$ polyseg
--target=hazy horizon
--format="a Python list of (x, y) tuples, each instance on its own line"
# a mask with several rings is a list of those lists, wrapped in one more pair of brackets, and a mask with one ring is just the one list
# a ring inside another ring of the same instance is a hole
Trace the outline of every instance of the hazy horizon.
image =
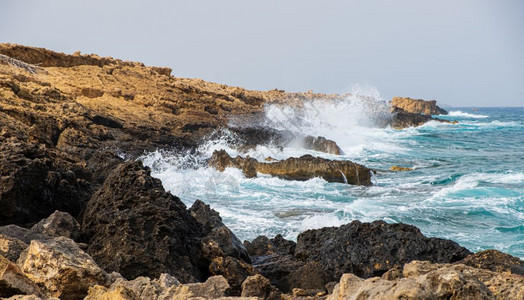
[(497, 1), (487, 0), (441, 1), (429, 4), (414, 0), (364, 1), (273, 1), (256, 2), (240, 1), (131, 1), (94, 1), (78, 2), (62, 0), (40, 1), (3, 1), (0, 22), (0, 41), (40, 47), (67, 53), (78, 51), (173, 68), (172, 76), (198, 78), (209, 81), (258, 90), (282, 89), (288, 91), (313, 91), (321, 93), (346, 93), (359, 86), (375, 87), (386, 101), (397, 96), (435, 100), (439, 103), (457, 107), (507, 107), (524, 106), (524, 1), (512, 0)]

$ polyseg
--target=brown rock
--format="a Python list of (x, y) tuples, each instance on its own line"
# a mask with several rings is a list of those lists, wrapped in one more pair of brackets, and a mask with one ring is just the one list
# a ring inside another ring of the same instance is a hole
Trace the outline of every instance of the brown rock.
[(391, 165), (390, 170), (395, 171), (409, 171), (413, 170), (413, 168), (407, 167), (398, 166), (394, 165), (396, 166), (392, 166)]
[(242, 284), (247, 277), (255, 275), (258, 273), (253, 267), (240, 260), (227, 256), (229, 257), (218, 257), (214, 259), (209, 266), (209, 270), (210, 274), (215, 276), (220, 275), (224, 276), (228, 282), (228, 283), (231, 288), (231, 295), (240, 295), (241, 289)]
[(69, 238), (75, 240), (79, 237), (80, 233), (80, 226), (76, 220), (69, 214), (65, 212), (62, 212), (57, 210), (47, 218), (42, 220), (31, 228), (30, 231), (36, 233), (42, 234), (51, 237), (56, 237), (61, 236)]
[(524, 261), (518, 258), (502, 252), (495, 250), (487, 250), (478, 252), (467, 257), (459, 262), (466, 265), (477, 268), (487, 269), (496, 272), (510, 272), (514, 274), (524, 275)]
[(57, 237), (50, 241), (41, 241), (33, 240), (30, 245), (20, 256), (18, 263), (23, 273), (25, 274), (34, 282), (45, 286), (47, 295), (64, 299), (77, 299), (85, 296), (89, 287), (96, 284), (103, 285), (109, 285), (109, 277), (107, 273), (99, 267), (91, 257), (85, 253), (70, 239), (63, 237)]
[(275, 300), (279, 300), (281, 292), (275, 287), (271, 285), (269, 280), (258, 273), (257, 275), (247, 277), (245, 281), (242, 284), (242, 290), (241, 297), (256, 297), (260, 299)]
[(0, 255), (4, 256), (6, 258), (11, 261), (16, 261), (19, 257), (22, 251), (28, 247), (28, 245), (22, 241), (16, 238), (0, 234)]
[(337, 145), (335, 141), (329, 140), (323, 137), (318, 137), (306, 136), (304, 139), (304, 148), (326, 153), (338, 155), (342, 155), (344, 153), (343, 152), (339, 146)]
[(230, 157), (224, 149), (219, 151), (215, 151), (209, 161), (209, 165), (221, 171), (228, 167), (235, 167), (241, 169), (246, 177), (256, 177), (257, 172), (270, 175), (289, 180), (308, 180), (315, 177), (320, 177), (329, 182), (336, 182), (363, 185), (371, 185), (371, 170), (361, 165), (348, 161), (341, 161), (329, 160), (309, 155), (305, 155), (298, 158), (291, 158), (273, 163), (264, 163), (248, 157), (244, 158), (238, 156), (235, 158)]
[(6, 258), (0, 254), (0, 298), (6, 297), (10, 297), (14, 295), (20, 294), (27, 295), (35, 294), (40, 295), (40, 290), (38, 286), (28, 278), (23, 273), (17, 265), (10, 261)]
[(391, 105), (394, 107), (398, 107), (409, 113), (421, 114), (428, 115), (437, 115), (441, 114), (446, 115), (447, 111), (441, 108), (436, 105), (436, 100), (427, 101), (420, 99), (415, 99), (400, 97), (393, 97)]

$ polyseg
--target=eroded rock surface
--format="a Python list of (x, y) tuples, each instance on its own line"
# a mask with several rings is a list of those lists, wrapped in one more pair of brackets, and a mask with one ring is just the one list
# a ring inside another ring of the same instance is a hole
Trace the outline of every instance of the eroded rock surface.
[(391, 104), (393, 107), (397, 107), (409, 113), (429, 115), (446, 115), (449, 113), (443, 109), (436, 105), (437, 100), (432, 100), (428, 101), (420, 99), (414, 99), (407, 97), (393, 97)]
[(25, 295), (29, 295), (33, 294), (40, 295), (40, 288), (23, 273), (17, 265), (6, 258), (0, 254), (0, 298), (9, 297), (20, 294)]
[(371, 185), (371, 170), (361, 165), (348, 161), (344, 161), (330, 160), (309, 155), (305, 155), (298, 158), (291, 158), (281, 161), (269, 163), (259, 162), (252, 158), (247, 157), (245, 158), (238, 156), (234, 158), (230, 157), (225, 150), (216, 150), (209, 161), (209, 165), (221, 171), (228, 167), (240, 168), (246, 177), (256, 177), (257, 172), (270, 175), (289, 180), (300, 180), (304, 181), (316, 177), (320, 177), (329, 182), (336, 182), (360, 185)]

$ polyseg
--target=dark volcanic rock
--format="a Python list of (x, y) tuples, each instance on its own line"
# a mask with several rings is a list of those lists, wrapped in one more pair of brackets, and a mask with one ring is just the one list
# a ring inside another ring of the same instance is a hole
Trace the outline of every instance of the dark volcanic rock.
[(294, 254), (296, 243), (290, 240), (287, 240), (282, 237), (282, 235), (278, 234), (272, 239), (270, 239), (265, 236), (260, 236), (256, 238), (252, 241), (244, 241), (244, 245), (248, 251), (249, 255), (256, 256), (268, 255), (279, 254), (283, 255), (290, 254)]
[(231, 295), (240, 295), (241, 291), (241, 286), (245, 279), (250, 276), (256, 275), (257, 271), (250, 265), (242, 261), (232, 257), (228, 256), (229, 257), (218, 257), (214, 259), (209, 266), (209, 270), (211, 275), (215, 276), (220, 275), (224, 276), (227, 280), (231, 288)]
[(375, 221), (371, 223), (362, 223), (358, 221), (354, 221), (348, 224), (338, 227), (329, 227), (316, 230), (309, 230), (302, 233), (298, 236), (295, 254), (297, 258), (306, 262), (318, 262), (328, 276), (328, 281), (336, 280), (344, 273), (352, 273), (360, 277), (365, 278), (380, 276), (395, 265), (402, 265), (414, 260), (425, 260), (436, 263), (447, 263), (459, 261), (472, 253), (453, 241), (436, 238), (426, 238), (417, 227), (400, 223), (394, 224), (389, 224), (382, 221)]
[(459, 262), (466, 265), (477, 268), (487, 269), (496, 272), (506, 272), (508, 271), (515, 274), (524, 275), (524, 261), (518, 258), (502, 252), (495, 250), (486, 250), (478, 252), (467, 257)]
[(246, 177), (256, 177), (257, 172), (270, 175), (289, 180), (299, 180), (304, 181), (316, 177), (320, 177), (329, 182), (336, 182), (363, 185), (371, 185), (371, 170), (361, 165), (348, 161), (330, 160), (309, 155), (305, 155), (298, 158), (289, 158), (285, 160), (272, 163), (264, 163), (248, 157), (244, 158), (239, 156), (235, 158), (230, 157), (224, 149), (219, 151), (215, 151), (209, 161), (209, 165), (221, 171), (228, 167), (235, 167), (241, 169)]
[(391, 126), (398, 129), (410, 127), (414, 127), (422, 125), (430, 121), (436, 121), (444, 123), (449, 123), (454, 124), (458, 122), (456, 121), (450, 122), (452, 121), (436, 118), (434, 118), (430, 115), (425, 115), (418, 113), (413, 113), (407, 112), (400, 108), (394, 107), (392, 111), (393, 115)]
[(184, 204), (176, 197), (164, 191), (160, 180), (151, 177), (149, 168), (143, 167), (141, 162), (130, 162), (118, 166), (109, 176), (102, 187), (96, 192), (88, 203), (83, 216), (82, 233), (87, 240), (89, 245), (87, 252), (108, 272), (117, 271), (130, 280), (139, 276), (157, 277), (162, 273), (168, 273), (175, 276), (184, 283), (203, 279), (199, 270), (191, 261), (191, 251), (201, 234), (201, 228), (194, 218), (188, 213)]

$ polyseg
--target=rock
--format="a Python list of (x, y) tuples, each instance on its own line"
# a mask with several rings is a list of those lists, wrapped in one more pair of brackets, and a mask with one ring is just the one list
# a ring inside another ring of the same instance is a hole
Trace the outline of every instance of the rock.
[(302, 289), (308, 291), (308, 294), (316, 294), (321, 293), (321, 294), (326, 292), (325, 285), (329, 282), (328, 277), (322, 267), (316, 262), (309, 262), (301, 267), (291, 272), (287, 275), (281, 279), (280, 286), (282, 287), (282, 291), (288, 292), (295, 288)]
[(371, 223), (362, 223), (358, 221), (354, 221), (348, 224), (338, 227), (328, 227), (315, 230), (308, 230), (298, 235), (295, 255), (298, 259), (307, 262), (317, 262), (327, 274), (327, 282), (335, 280), (345, 273), (351, 273), (364, 278), (380, 276), (396, 265), (402, 265), (414, 260), (428, 260), (432, 262), (447, 263), (459, 261), (472, 253), (450, 240), (424, 237), (417, 227), (400, 223), (390, 224), (383, 221), (375, 221)]
[(329, 140), (323, 137), (318, 137), (306, 136), (303, 141), (305, 149), (309, 149), (321, 152), (323, 152), (331, 154), (340, 155), (344, 154), (341, 148), (337, 145), (335, 141)]
[(502, 252), (495, 250), (487, 250), (478, 252), (467, 257), (459, 262), (472, 267), (486, 269), (496, 272), (510, 272), (514, 274), (524, 275), (524, 261), (518, 258)]
[(226, 292), (230, 287), (226, 279), (222, 276), (212, 276), (207, 279), (204, 283), (196, 283), (186, 284), (177, 288), (175, 295), (176, 295), (175, 299), (189, 299), (192, 297), (201, 297), (205, 299), (213, 299), (222, 297), (226, 296)]
[(20, 294), (27, 295), (35, 294), (40, 295), (40, 290), (38, 286), (28, 278), (23, 273), (18, 266), (0, 254), (0, 298), (9, 297)]
[(348, 161), (341, 161), (329, 160), (309, 155), (305, 155), (298, 158), (292, 158), (272, 163), (267, 163), (259, 162), (251, 157), (243, 158), (239, 156), (235, 158), (230, 157), (224, 149), (219, 151), (215, 151), (209, 161), (209, 165), (221, 171), (228, 167), (233, 167), (241, 169), (246, 177), (256, 177), (257, 172), (270, 175), (289, 180), (300, 180), (304, 181), (316, 177), (320, 177), (329, 182), (336, 182), (363, 185), (371, 185), (371, 170), (361, 165)]
[(392, 128), (400, 129), (410, 127), (414, 127), (422, 125), (430, 121), (435, 121), (443, 123), (456, 124), (459, 122), (457, 121), (451, 121), (438, 118), (434, 118), (430, 115), (425, 115), (417, 113), (411, 113), (407, 112), (400, 108), (394, 107), (392, 110), (393, 117), (390, 124)]
[(11, 237), (0, 234), (0, 255), (4, 256), (6, 258), (11, 261), (16, 261), (19, 257), (22, 251), (28, 247), (28, 245), (20, 240), (16, 238)]
[(258, 299), (271, 300), (279, 300), (281, 293), (277, 288), (271, 285), (269, 280), (261, 275), (257, 273), (256, 275), (247, 277), (245, 281), (242, 284), (242, 290), (241, 297), (257, 297)]
[(403, 277), (399, 279), (389, 280), (376, 277), (365, 280), (358, 277), (353, 274), (344, 274), (334, 289), (333, 294), (328, 297), (329, 300), (342, 299), (422, 299), (522, 299), (524, 295), (524, 277), (514, 274), (493, 272), (488, 270), (478, 269), (461, 264), (435, 264), (425, 261), (414, 261), (404, 266)]
[(435, 100), (427, 101), (419, 99), (415, 99), (400, 97), (393, 97), (391, 104), (394, 107), (400, 108), (409, 113), (421, 114), (428, 115), (440, 115), (438, 114), (448, 115), (447, 111), (437, 106)]
[(395, 171), (411, 171), (414, 169), (410, 167), (395, 166), (391, 166), (390, 169), (390, 170)]
[(272, 255), (265, 255), (253, 257), (253, 267), (262, 275), (270, 280), (271, 284), (275, 286), (282, 291), (286, 293), (289, 292), (289, 284), (285, 281), (281, 279), (285, 278), (289, 274), (297, 270), (305, 264), (305, 263), (296, 259), (293, 255), (288, 254), (286, 255), (274, 254)]
[(23, 272), (34, 282), (45, 286), (46, 292), (49, 296), (58, 297), (65, 299), (77, 299), (85, 296), (89, 287), (94, 284), (105, 285), (109, 284), (109, 278), (106, 272), (101, 269), (90, 256), (85, 253), (70, 239), (63, 237), (58, 237), (48, 241), (41, 241), (33, 240), (30, 245), (21, 255), (17, 262)]
[(284, 255), (289, 254), (294, 254), (296, 243), (290, 240), (286, 240), (279, 234), (272, 239), (269, 239), (265, 236), (260, 236), (255, 239), (251, 242), (245, 240), (244, 244), (249, 254), (249, 255), (256, 256), (278, 254)]
[(203, 278), (202, 274), (192, 260), (192, 251), (202, 235), (200, 226), (194, 218), (190, 215), (185, 206), (178, 198), (165, 191), (160, 181), (150, 176), (150, 169), (143, 167), (141, 162), (129, 162), (120, 165), (110, 174), (102, 186), (88, 202), (83, 216), (82, 233), (87, 240), (89, 245), (87, 252), (91, 254), (93, 258), (109, 272), (116, 271), (126, 278), (133, 279), (139, 276), (157, 277), (162, 273), (168, 273), (177, 277), (183, 282), (197, 281)]
[(53, 238), (48, 236), (37, 232), (32, 231), (22, 227), (11, 224), (13, 225), (0, 226), (0, 234), (9, 237), (14, 238), (21, 241), (26, 244), (28, 244), (33, 240), (49, 240)]
[(31, 232), (37, 233), (53, 237), (63, 236), (75, 240), (79, 237), (80, 233), (80, 226), (76, 220), (68, 213), (59, 211), (56, 211), (47, 218), (42, 220), (30, 229)]
[[(41, 300), (43, 299), (35, 295), (16, 295), (8, 298), (4, 298), (2, 299), (9, 300)], [(48, 298), (44, 300), (58, 300), (58, 298)]]
[(256, 270), (250, 265), (249, 265), (244, 262), (229, 256), (227, 257), (218, 257), (214, 259), (209, 266), (209, 271), (212, 276), (221, 275), (227, 280), (229, 285), (231, 288), (231, 293), (234, 295), (240, 295), (241, 290), (241, 286), (244, 281), (247, 277), (252, 276), (257, 274)]
[(210, 206), (197, 199), (189, 210), (191, 216), (195, 218), (202, 228), (202, 233), (203, 237), (200, 246), (202, 252), (201, 257), (207, 260), (207, 264), (216, 257), (230, 256), (244, 261), (250, 263), (251, 261), (248, 253), (244, 246), (231, 230), (224, 225), (218, 212), (210, 208)]

